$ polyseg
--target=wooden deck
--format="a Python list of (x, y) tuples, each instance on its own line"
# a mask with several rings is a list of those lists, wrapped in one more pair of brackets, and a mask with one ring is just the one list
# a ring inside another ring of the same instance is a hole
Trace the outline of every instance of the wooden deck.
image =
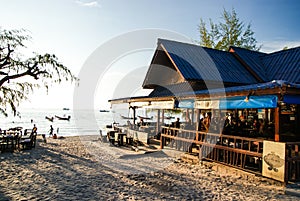
[[(209, 160), (221, 163), (230, 166), (257, 173), (258, 174), (262, 174), (263, 146), (264, 139), (235, 136), (212, 133), (208, 133), (197, 131), (179, 129), (168, 127), (162, 127), (161, 142), (161, 149), (165, 146), (169, 146), (177, 150), (178, 150), (199, 155), (199, 160)], [(300, 181), (300, 160), (299, 149), (300, 143), (286, 143), (285, 173), (285, 181)]]
[(290, 142), (286, 143), (286, 162), (285, 160), (286, 166), (286, 172), (287, 170), (286, 178), (284, 178), (288, 181), (300, 181), (300, 156), (299, 152), (300, 142)]

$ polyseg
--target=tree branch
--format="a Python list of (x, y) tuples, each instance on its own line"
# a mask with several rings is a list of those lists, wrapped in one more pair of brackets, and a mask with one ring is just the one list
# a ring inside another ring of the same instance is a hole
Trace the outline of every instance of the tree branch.
[(10, 45), (8, 44), (7, 48), (8, 52), (6, 56), (2, 59), (0, 57), (0, 62), (4, 62), (1, 64), (0, 63), (0, 68), (4, 67), (5, 66), (10, 64), (11, 62), (10, 61), (11, 57), (11, 53), (15, 51), (10, 49)]

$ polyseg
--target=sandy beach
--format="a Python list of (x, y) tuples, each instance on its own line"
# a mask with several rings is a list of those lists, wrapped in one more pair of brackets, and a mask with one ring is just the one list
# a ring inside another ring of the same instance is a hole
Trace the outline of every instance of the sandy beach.
[(0, 200), (126, 200), (256, 200), (295, 200), (298, 198), (284, 194), (283, 187), (274, 182), (255, 176), (244, 176), (235, 172), (229, 173), (217, 171), (208, 164), (200, 165), (192, 165), (180, 161), (177, 154), (167, 150), (150, 153), (141, 149), (137, 152), (130, 149), (115, 147), (99, 141), (97, 136), (69, 137), (62, 139), (48, 139), (47, 143), (43, 143), (39, 135), (35, 149), (16, 151), (12, 153), (0, 153), (0, 160), (1, 167), (0, 176)]

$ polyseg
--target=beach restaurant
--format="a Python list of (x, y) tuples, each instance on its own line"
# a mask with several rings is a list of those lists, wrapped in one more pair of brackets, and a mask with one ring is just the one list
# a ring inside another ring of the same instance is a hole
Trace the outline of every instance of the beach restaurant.
[[(136, 118), (137, 110), (152, 110), (156, 112), (155, 122), (147, 125), (153, 129), (136, 130), (136, 126), (127, 125), (127, 135), (135, 132), (137, 140), (139, 135), (149, 143), (149, 139), (158, 139), (162, 149), (166, 146), (185, 152), (198, 157), (199, 161), (208, 160), (259, 174), (269, 178), (284, 182), (300, 180), (300, 159), (299, 155), (300, 137), (300, 47), (269, 53), (258, 52), (236, 47), (230, 47), (228, 51), (222, 51), (185, 43), (158, 38), (157, 47), (143, 83), (143, 89), (153, 89), (149, 96), (128, 97), (110, 100), (112, 106), (119, 104), (128, 104), (128, 108), (134, 115), (133, 122), (129, 123), (136, 125)], [(173, 122), (167, 125), (165, 112), (171, 110), (180, 111), (183, 118), (179, 123)]]

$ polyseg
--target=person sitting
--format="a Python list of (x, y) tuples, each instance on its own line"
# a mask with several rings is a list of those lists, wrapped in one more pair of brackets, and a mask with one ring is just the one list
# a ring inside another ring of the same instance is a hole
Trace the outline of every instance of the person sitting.
[(180, 118), (177, 118), (176, 122), (175, 123), (175, 128), (180, 128), (181, 122), (180, 123)]
[(251, 133), (253, 137), (254, 137), (258, 136), (260, 127), (260, 124), (258, 120), (256, 119), (254, 119), (252, 127), (253, 128), (253, 132)]
[(221, 133), (229, 135), (231, 130), (230, 120), (229, 119), (227, 115), (223, 118), (224, 120), (223, 121), (224, 123), (223, 128), (223, 132)]
[[(180, 129), (181, 124), (180, 119), (181, 118), (177, 118), (175, 122), (172, 122), (172, 127), (178, 129)], [(178, 132), (178, 130), (172, 130), (172, 135), (177, 136)]]
[(142, 126), (146, 126), (146, 123), (145, 123), (143, 118), (140, 118), (140, 122), (137, 124), (140, 129), (141, 129)]

